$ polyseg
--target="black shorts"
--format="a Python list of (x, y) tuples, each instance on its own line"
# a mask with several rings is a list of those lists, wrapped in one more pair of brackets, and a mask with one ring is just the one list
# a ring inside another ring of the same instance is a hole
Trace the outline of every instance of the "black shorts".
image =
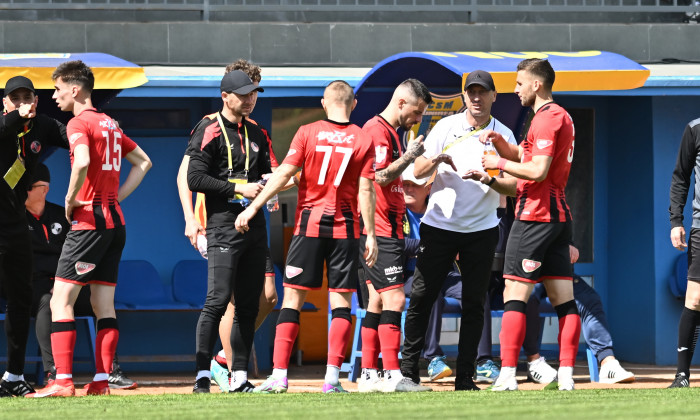
[(357, 274), (358, 248), (358, 239), (353, 238), (347, 239), (319, 238), (294, 235), (291, 241), (286, 262), (284, 281), (284, 286), (292, 288), (305, 290), (320, 289), (323, 283), (323, 274), (324, 262), (327, 262), (328, 284), (329, 291), (340, 292), (355, 292), (358, 280)]
[(126, 229), (122, 226), (104, 230), (72, 230), (67, 235), (58, 264), (55, 280), (84, 285), (92, 283), (115, 286), (117, 282), (117, 275), (120, 261), (126, 238)]
[(364, 277), (359, 280), (372, 284), (375, 290), (380, 293), (389, 290), (403, 287), (404, 283), (403, 261), (404, 257), (404, 240), (400, 239), (383, 237), (377, 237), (377, 243), (379, 252), (377, 260), (374, 266), (369, 268), (362, 256), (365, 250), (366, 236), (362, 235), (360, 238), (358, 251), (360, 263), (364, 272)]
[(514, 280), (536, 283), (546, 279), (562, 279), (573, 280), (573, 268), (570, 257), (569, 247), (571, 243), (571, 222), (550, 223), (523, 221), (515, 220), (512, 226), (508, 240), (505, 257), (504, 278)]
[(692, 228), (690, 232), (688, 244), (688, 280), (691, 281), (700, 282), (700, 229)]

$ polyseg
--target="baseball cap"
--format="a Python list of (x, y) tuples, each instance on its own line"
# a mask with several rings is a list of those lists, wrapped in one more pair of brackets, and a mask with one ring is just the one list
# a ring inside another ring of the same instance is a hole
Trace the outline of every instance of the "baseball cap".
[(481, 70), (476, 70), (468, 74), (465, 84), (465, 89), (473, 84), (477, 84), (491, 91), (495, 91), (495, 85), (491, 74), (485, 71)]
[(238, 94), (245, 95), (255, 90), (263, 92), (263, 88), (256, 86), (246, 73), (240, 70), (235, 70), (224, 75), (221, 81), (220, 88), (221, 92), (230, 92)]
[(4, 90), (4, 95), (6, 96), (16, 90), (21, 88), (25, 88), (29, 90), (33, 93), (36, 93), (34, 86), (32, 82), (29, 78), (22, 76), (16, 76), (11, 78), (6, 82)]
[(404, 171), (401, 176), (403, 182), (404, 181), (409, 181), (414, 183), (417, 185), (423, 185), (428, 181), (429, 177), (425, 177), (419, 179), (414, 176), (414, 165), (412, 162)]
[(40, 162), (36, 166), (36, 167), (32, 173), (32, 184), (35, 184), (37, 182), (42, 181), (50, 183), (50, 174), (49, 170), (47, 166)]

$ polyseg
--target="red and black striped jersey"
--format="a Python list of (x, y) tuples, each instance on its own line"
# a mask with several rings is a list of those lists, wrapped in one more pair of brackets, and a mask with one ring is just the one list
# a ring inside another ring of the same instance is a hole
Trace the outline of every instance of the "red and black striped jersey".
[(569, 114), (560, 106), (554, 103), (547, 103), (539, 109), (532, 120), (526, 139), (522, 144), (524, 152), (522, 162), (530, 162), (533, 156), (549, 156), (553, 158), (546, 178), (540, 182), (525, 180), (518, 180), (517, 186), (516, 213), (516, 219), (524, 221), (551, 222), (563, 222), (571, 220), (571, 214), (565, 198), (565, 189), (573, 158), (575, 132), (573, 122)]
[(359, 238), (358, 195), (360, 177), (374, 180), (374, 162), (375, 156), (372, 142), (358, 126), (350, 123), (340, 123), (328, 120), (322, 120), (300, 127), (292, 141), (289, 151), (283, 162), (302, 168), (298, 190), (298, 203), (295, 218), (295, 227), (294, 234), (299, 236), (333, 238)]
[[(401, 177), (398, 177), (383, 187), (375, 182), (376, 200), (375, 227), (377, 236), (403, 239), (403, 218), (406, 208), (403, 193)], [(375, 169), (379, 171), (387, 167), (402, 155), (398, 133), (385, 119), (378, 115), (366, 122), (362, 129), (372, 140), (375, 152)], [(367, 232), (363, 230), (363, 235)]]
[(74, 150), (79, 145), (85, 145), (89, 147), (90, 162), (85, 180), (76, 197), (80, 201), (87, 201), (92, 204), (76, 208), (72, 215), (72, 230), (104, 230), (126, 225), (118, 200), (118, 191), (122, 158), (135, 149), (138, 145), (124, 134), (121, 129), (117, 127), (113, 119), (108, 116), (93, 109), (88, 109), (71, 119), (67, 126), (67, 135), (69, 139), (71, 166), (74, 160)]

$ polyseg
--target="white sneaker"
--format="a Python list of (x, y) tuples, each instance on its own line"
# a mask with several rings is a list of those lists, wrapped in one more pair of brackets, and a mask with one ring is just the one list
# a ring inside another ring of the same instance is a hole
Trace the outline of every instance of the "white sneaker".
[(558, 388), (561, 391), (573, 391), (574, 389), (573, 371), (573, 367), (562, 367), (560, 366), (557, 374)]
[(600, 367), (599, 377), (601, 383), (611, 384), (620, 383), (625, 383), (634, 382), (635, 378), (634, 374), (622, 368), (618, 360), (610, 360)]
[(358, 392), (362, 393), (381, 392), (382, 390), (381, 386), (382, 382), (378, 376), (362, 375), (358, 382)]
[(540, 358), (528, 363), (528, 379), (541, 384), (548, 384), (554, 381), (557, 377), (557, 371), (549, 365), (546, 361), (544, 357), (540, 356)]
[(502, 367), (500, 373), (500, 374), (494, 383), (494, 385), (489, 388), (492, 391), (518, 391), (518, 384), (516, 378), (516, 367)]
[(383, 378), (377, 386), (379, 391), (387, 393), (396, 391), (396, 387), (403, 378), (403, 376), (399, 374), (400, 375), (393, 375), (388, 371), (384, 370)]

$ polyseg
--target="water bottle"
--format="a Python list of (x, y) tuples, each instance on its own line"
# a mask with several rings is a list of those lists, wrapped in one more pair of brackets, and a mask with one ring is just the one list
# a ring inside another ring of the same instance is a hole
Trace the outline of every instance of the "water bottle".
[(266, 204), (267, 210), (270, 212), (278, 211), (279, 209), (279, 203), (278, 196), (276, 193)]
[[(496, 150), (492, 143), (493, 142), (487, 141), (484, 145), (484, 155), (498, 155)], [(486, 171), (491, 177), (494, 177), (499, 175), (500, 171), (499, 169), (490, 169)]]

